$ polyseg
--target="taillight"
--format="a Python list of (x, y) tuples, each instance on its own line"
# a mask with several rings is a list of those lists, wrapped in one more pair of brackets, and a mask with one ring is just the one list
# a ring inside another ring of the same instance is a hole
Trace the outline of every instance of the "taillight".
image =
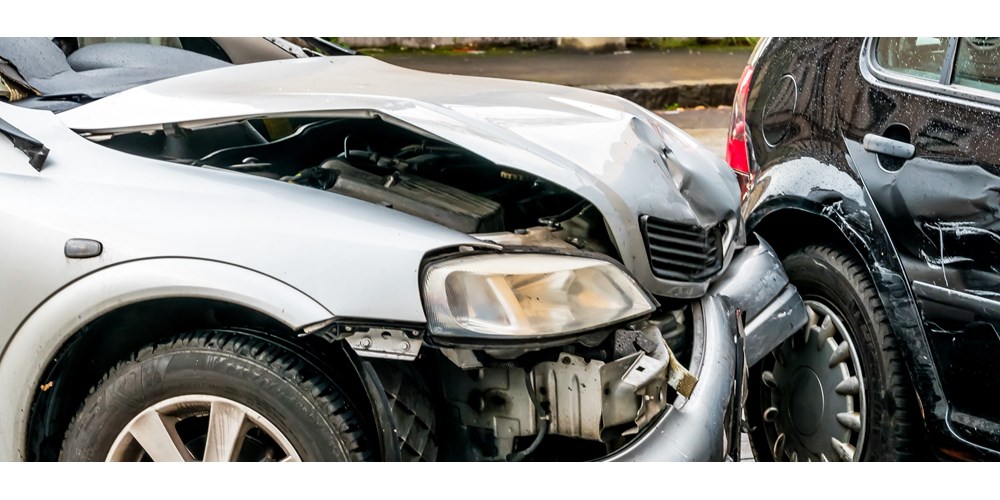
[(746, 129), (746, 109), (750, 88), (750, 83), (753, 72), (753, 66), (747, 65), (742, 74), (735, 94), (726, 150), (726, 161), (736, 173), (740, 185), (741, 195), (745, 195), (748, 190), (752, 185), (753, 175), (750, 170), (748, 154), (749, 135)]

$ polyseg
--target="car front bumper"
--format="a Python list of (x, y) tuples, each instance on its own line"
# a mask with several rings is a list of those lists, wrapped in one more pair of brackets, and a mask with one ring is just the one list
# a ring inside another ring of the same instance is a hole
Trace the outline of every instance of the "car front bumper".
[(744, 394), (746, 367), (762, 359), (767, 353), (805, 325), (807, 318), (806, 309), (794, 286), (790, 284), (777, 256), (764, 241), (757, 245), (748, 247), (737, 253), (727, 270), (692, 308), (694, 323), (694, 342), (690, 369), (699, 379), (689, 399), (681, 396), (628, 444), (603, 460), (611, 461), (715, 461), (739, 457), (739, 422)]

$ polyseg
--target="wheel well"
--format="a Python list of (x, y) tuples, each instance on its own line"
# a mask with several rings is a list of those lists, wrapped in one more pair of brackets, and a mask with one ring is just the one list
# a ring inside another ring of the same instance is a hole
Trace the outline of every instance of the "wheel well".
[(762, 237), (775, 251), (781, 259), (794, 251), (810, 244), (823, 244), (847, 250), (853, 253), (864, 262), (863, 258), (835, 224), (825, 217), (801, 210), (787, 209), (777, 211), (768, 215), (755, 225), (752, 231)]
[(58, 459), (64, 434), (72, 418), (82, 405), (90, 391), (108, 371), (144, 346), (181, 333), (212, 328), (244, 328), (265, 334), (306, 352), (315, 354), (363, 418), (370, 431), (374, 429), (375, 421), (370, 402), (356, 366), (356, 360), (340, 346), (315, 337), (299, 337), (283, 323), (256, 310), (218, 300), (187, 298), (172, 298), (146, 301), (127, 305), (111, 312), (84, 326), (65, 343), (48, 367), (39, 383), (41, 387), (32, 405), (26, 440), (26, 459), (48, 461)]

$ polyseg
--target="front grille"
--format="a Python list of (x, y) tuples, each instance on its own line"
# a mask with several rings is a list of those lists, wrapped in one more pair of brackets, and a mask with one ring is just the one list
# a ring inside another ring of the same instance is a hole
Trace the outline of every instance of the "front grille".
[(722, 244), (724, 233), (724, 224), (706, 229), (672, 222), (648, 216), (641, 216), (640, 223), (652, 271), (654, 276), (672, 281), (693, 282), (703, 281), (721, 270), (724, 258), (722, 250)]

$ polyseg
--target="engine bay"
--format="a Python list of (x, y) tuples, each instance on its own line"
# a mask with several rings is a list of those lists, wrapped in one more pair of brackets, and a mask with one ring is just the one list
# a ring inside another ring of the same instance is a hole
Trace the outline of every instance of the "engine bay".
[(243, 173), (328, 191), (400, 211), (487, 240), (507, 245), (550, 246), (581, 249), (619, 258), (602, 215), (579, 196), (551, 182), (505, 166), (499, 166), (464, 149), (376, 116), (370, 117), (320, 118), (273, 118), (239, 121), (187, 129), (172, 125), (159, 129), (91, 138), (104, 145), (127, 153), (195, 166)]

